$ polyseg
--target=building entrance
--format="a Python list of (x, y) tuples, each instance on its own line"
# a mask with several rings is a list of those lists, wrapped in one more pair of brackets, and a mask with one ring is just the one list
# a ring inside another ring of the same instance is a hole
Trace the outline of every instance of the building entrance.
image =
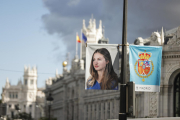
[(174, 86), (174, 117), (180, 117), (180, 73), (175, 77)]

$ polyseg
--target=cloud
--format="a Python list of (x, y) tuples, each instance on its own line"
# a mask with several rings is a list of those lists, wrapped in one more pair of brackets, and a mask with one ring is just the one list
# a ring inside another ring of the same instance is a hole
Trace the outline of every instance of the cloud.
[[(180, 18), (176, 15), (180, 14), (180, 9), (178, 6), (180, 3), (180, 1), (176, 0), (170, 0), (172, 1), (164, 0), (147, 0), (143, 2), (142, 0), (129, 0), (128, 15), (128, 22), (129, 38), (136, 38), (139, 36), (146, 37), (150, 36), (152, 32), (159, 30), (163, 27), (167, 30), (171, 29), (180, 25), (180, 21), (179, 23)], [(131, 34), (131, 33), (137, 35), (135, 36), (129, 35)]]
[[(64, 43), (63, 46), (66, 46), (68, 52), (75, 54), (75, 36), (76, 32), (80, 32), (81, 27), (82, 29), (82, 20), (85, 19), (86, 21), (86, 27), (88, 24), (92, 14), (96, 21), (97, 28), (99, 24), (99, 20), (102, 20), (102, 25), (105, 26), (105, 37), (109, 38), (109, 43), (121, 43), (122, 39), (123, 2), (123, 0), (82, 0), (43, 0), (45, 7), (49, 10), (49, 14), (42, 15), (42, 19), (45, 28), (49, 34), (58, 34), (62, 39)], [(160, 31), (163, 26), (167, 30), (171, 29), (180, 25), (180, 16), (179, 18), (180, 10), (180, 0), (128, 0), (128, 24), (127, 38), (129, 43), (133, 43), (137, 37), (141, 37), (145, 38), (150, 36), (152, 32), (156, 31)]]

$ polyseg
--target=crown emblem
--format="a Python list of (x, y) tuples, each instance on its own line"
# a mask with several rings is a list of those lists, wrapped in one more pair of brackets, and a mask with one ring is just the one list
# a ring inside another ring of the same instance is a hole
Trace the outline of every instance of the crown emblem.
[(148, 60), (151, 56), (152, 54), (149, 52), (145, 53), (143, 52), (139, 52), (138, 55), (140, 58), (141, 59), (147, 59)]

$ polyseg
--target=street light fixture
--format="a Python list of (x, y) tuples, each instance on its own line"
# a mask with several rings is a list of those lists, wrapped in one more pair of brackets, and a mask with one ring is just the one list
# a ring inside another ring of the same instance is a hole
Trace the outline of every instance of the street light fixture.
[(119, 120), (127, 120), (126, 107), (126, 85), (128, 80), (127, 79), (127, 6), (128, 2), (127, 1), (129, 0), (124, 0), (123, 7), (123, 24), (122, 39), (122, 54), (121, 69), (121, 80), (120, 95), (120, 105), (119, 116)]
[[(15, 110), (19, 111), (17, 112), (19, 113), (20, 111), (19, 105), (17, 103), (15, 106)], [(18, 119), (19, 117), (19, 116), (18, 114)]]
[(52, 98), (51, 93), (48, 94), (50, 95), (46, 98), (48, 107), (49, 107), (49, 120), (50, 120), (50, 112), (51, 106), (53, 102), (53, 96)]

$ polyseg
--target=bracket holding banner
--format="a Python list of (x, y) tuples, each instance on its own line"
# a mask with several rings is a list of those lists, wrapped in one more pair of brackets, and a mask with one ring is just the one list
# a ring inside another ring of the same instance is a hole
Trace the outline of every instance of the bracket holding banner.
[(129, 44), (118, 44), (118, 46), (129, 46)]
[(119, 84), (122, 85), (126, 86), (128, 84)]

